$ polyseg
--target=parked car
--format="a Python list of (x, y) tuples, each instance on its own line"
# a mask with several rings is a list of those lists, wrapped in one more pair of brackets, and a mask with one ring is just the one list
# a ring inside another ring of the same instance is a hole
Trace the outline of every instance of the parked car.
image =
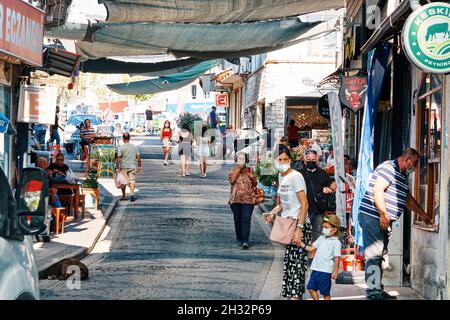
[(72, 153), (75, 145), (79, 139), (79, 128), (80, 124), (84, 122), (87, 118), (91, 121), (91, 125), (92, 125), (96, 131), (97, 127), (102, 124), (102, 120), (98, 117), (94, 115), (82, 114), (77, 114), (79, 115), (74, 115), (69, 118), (66, 124), (64, 131), (64, 147), (68, 153)]
[(40, 168), (26, 168), (22, 170), (21, 182), (18, 189), (17, 201), (3, 171), (0, 166), (0, 184), (5, 187), (0, 189), (0, 300), (11, 300), (15, 299), (26, 300), (39, 299), (39, 278), (34, 256), (32, 236), (42, 233), (46, 228), (51, 215), (48, 204), (49, 192), (47, 174)]

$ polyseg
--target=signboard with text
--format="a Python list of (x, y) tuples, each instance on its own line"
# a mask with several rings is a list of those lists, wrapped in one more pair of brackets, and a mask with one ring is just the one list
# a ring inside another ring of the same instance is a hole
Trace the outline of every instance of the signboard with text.
[(22, 85), (20, 91), (18, 117), (17, 121), (20, 122), (31, 123), (48, 124), (52, 125), (55, 121), (56, 106), (57, 98), (57, 91), (55, 87), (50, 87), (32, 86)]
[(222, 93), (220, 94), (216, 94), (216, 107), (228, 107), (228, 94), (226, 93), (222, 94)]
[(32, 6), (25, 2), (18, 0), (0, 0), (0, 52), (27, 63), (33, 66), (42, 66), (43, 39), (44, 33), (44, 12)]
[(402, 33), (402, 44), (407, 56), (412, 63), (420, 69), (429, 72), (439, 74), (445, 74), (450, 73), (450, 4), (442, 2), (435, 2), (420, 7), (411, 14), (406, 21)]
[(343, 105), (351, 110), (355, 113), (364, 107), (365, 103), (366, 94), (367, 86), (367, 78), (362, 76), (347, 76), (341, 75), (341, 86), (339, 96), (340, 100)]

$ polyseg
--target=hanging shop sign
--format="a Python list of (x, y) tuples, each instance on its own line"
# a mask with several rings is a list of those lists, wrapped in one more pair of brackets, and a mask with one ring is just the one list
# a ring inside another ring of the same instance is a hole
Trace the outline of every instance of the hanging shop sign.
[(328, 99), (328, 95), (325, 95), (321, 97), (318, 102), (318, 111), (321, 116), (329, 120), (330, 120), (330, 108)]
[(0, 112), (0, 132), (1, 134), (5, 134), (8, 130), (9, 120), (4, 114)]
[(226, 93), (222, 94), (216, 94), (216, 107), (228, 107), (228, 94)]
[(356, 113), (357, 112), (364, 107), (365, 103), (366, 94), (367, 86), (367, 78), (363, 76), (349, 76), (341, 75), (341, 84), (339, 97), (342, 104), (351, 110)]
[(423, 6), (413, 12), (408, 18), (403, 28), (402, 35), (402, 45), (410, 61), (420, 69), (431, 73), (442, 74), (450, 73), (450, 4), (442, 2), (435, 2)]
[(44, 35), (44, 12), (23, 1), (13, 0), (0, 0), (0, 52), (27, 63), (33, 66), (42, 66), (43, 39)]
[(54, 87), (46, 87), (22, 85), (20, 89), (18, 118), (18, 122), (32, 123), (47, 124), (52, 125), (55, 121), (56, 106), (57, 98), (57, 89)]

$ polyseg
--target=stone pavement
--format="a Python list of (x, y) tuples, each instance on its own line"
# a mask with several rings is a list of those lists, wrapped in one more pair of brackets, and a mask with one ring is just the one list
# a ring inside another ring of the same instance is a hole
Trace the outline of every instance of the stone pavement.
[(66, 258), (75, 258), (80, 259), (89, 254), (102, 233), (108, 221), (112, 214), (117, 202), (115, 197), (120, 190), (115, 189), (114, 180), (110, 179), (99, 179), (100, 186), (99, 203), (99, 210), (87, 209), (85, 219), (66, 223), (64, 233), (57, 235), (53, 233), (50, 234), (51, 242), (35, 242), (33, 245), (36, 262), (39, 272), (43, 271), (54, 263)]
[[(135, 203), (121, 202), (118, 206), (91, 254), (83, 260), (90, 270), (90, 279), (81, 283), (81, 290), (69, 290), (64, 281), (44, 280), (40, 281), (42, 299), (228, 299), (276, 300), (281, 299), (284, 249), (281, 245), (272, 244), (269, 239), (270, 227), (262, 223), (261, 213), (270, 210), (270, 205), (255, 209), (252, 222), (251, 240), (252, 246), (249, 250), (241, 250), (235, 242), (233, 219), (227, 203), (229, 191), (227, 175), (230, 166), (220, 167), (217, 163), (208, 167), (208, 178), (199, 178), (197, 165), (192, 165), (190, 177), (179, 177), (179, 166), (173, 163), (166, 167), (158, 160), (160, 148), (146, 138), (136, 139), (144, 157), (144, 173), (138, 177), (138, 198)], [(364, 287), (352, 285), (333, 285), (333, 299), (364, 299)], [(421, 299), (413, 290), (406, 288), (386, 288), (390, 293), (398, 295), (399, 299)]]

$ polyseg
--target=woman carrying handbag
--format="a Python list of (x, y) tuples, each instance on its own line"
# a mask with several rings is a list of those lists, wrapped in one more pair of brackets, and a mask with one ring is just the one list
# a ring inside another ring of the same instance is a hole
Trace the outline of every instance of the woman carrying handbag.
[[(310, 243), (312, 232), (311, 224), (307, 218), (308, 204), (306, 193), (306, 186), (303, 176), (298, 172), (291, 168), (292, 159), (289, 149), (281, 145), (273, 154), (277, 157), (275, 161), (275, 166), (279, 172), (279, 184), (277, 200), (277, 206), (273, 209), (269, 215), (264, 215), (265, 223), (271, 223), (275, 217), (274, 226), (271, 235), (271, 240), (277, 242), (286, 244), (286, 248), (284, 260), (284, 271), (282, 289), (283, 297), (290, 298), (293, 300), (301, 300), (305, 291), (305, 275), (308, 265), (308, 255), (306, 251), (300, 248), (301, 242)], [(280, 217), (276, 217), (280, 213)]]
[(235, 160), (237, 164), (229, 173), (229, 181), (231, 185), (231, 190), (229, 203), (234, 216), (235, 231), (238, 244), (244, 249), (250, 249), (249, 240), (252, 214), (255, 202), (255, 193), (254, 189), (257, 184), (256, 176), (248, 166), (249, 160), (248, 154), (242, 152), (237, 154)]

